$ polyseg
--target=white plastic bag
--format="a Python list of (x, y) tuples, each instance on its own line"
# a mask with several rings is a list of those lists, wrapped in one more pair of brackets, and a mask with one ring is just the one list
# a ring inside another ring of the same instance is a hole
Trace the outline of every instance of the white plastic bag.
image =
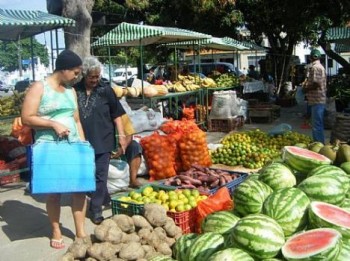
[(223, 91), (219, 92), (214, 92), (213, 94), (212, 109), (210, 113), (210, 118), (217, 119), (225, 119), (230, 118), (232, 114), (231, 111), (232, 104), (233, 100), (232, 101), (233, 97), (228, 91)]
[(112, 159), (110, 162), (108, 176), (107, 183), (107, 187), (109, 194), (111, 194), (119, 191), (124, 190), (129, 186), (129, 167), (128, 163), (122, 160), (118, 159)]
[(149, 130), (155, 130), (159, 128), (162, 123), (163, 123), (164, 119), (161, 113), (160, 112), (156, 112), (151, 109), (149, 109), (145, 111), (143, 110), (137, 110), (130, 118), (131, 120), (136, 133), (138, 133)]

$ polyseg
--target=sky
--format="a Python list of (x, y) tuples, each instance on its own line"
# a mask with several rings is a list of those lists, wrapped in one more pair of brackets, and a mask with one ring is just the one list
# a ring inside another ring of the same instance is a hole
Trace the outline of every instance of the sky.
[[(40, 11), (47, 12), (46, 5), (46, 0), (0, 0), (0, 8), (3, 9), (7, 9), (28, 10), (35, 10)], [(44, 44), (51, 48), (50, 43), (51, 41), (50, 36), (50, 32), (40, 34), (36, 36), (36, 38), (41, 44)], [(63, 48), (64, 44), (63, 31), (60, 29), (58, 30), (59, 48)], [(53, 41), (55, 44), (55, 34), (53, 31)], [(56, 48), (55, 45), (54, 43), (54, 48)]]

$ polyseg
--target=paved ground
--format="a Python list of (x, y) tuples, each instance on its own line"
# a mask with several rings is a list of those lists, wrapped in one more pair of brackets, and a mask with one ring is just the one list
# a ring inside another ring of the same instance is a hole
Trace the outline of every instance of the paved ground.
[[(62, 250), (56, 250), (49, 247), (50, 228), (45, 209), (45, 198), (42, 196), (34, 196), (25, 193), (25, 182), (10, 184), (0, 187), (0, 260), (17, 261), (56, 261), (63, 255), (68, 247), (72, 242), (74, 238), (74, 226), (72, 216), (69, 205), (69, 196), (64, 196), (62, 202), (61, 217), (62, 231), (67, 248)], [(254, 129), (258, 128), (262, 130), (267, 131), (281, 123), (287, 123), (293, 126), (293, 130), (306, 134), (311, 134), (311, 129), (300, 129), (303, 122), (302, 114), (304, 109), (301, 105), (289, 108), (282, 108), (281, 117), (273, 122), (268, 124), (246, 124), (242, 130)], [(208, 139), (208, 143), (217, 143), (226, 133), (210, 133), (207, 134)], [(92, 234), (95, 226), (87, 217), (86, 222), (87, 233)], [(111, 208), (106, 208), (103, 213), (105, 217), (112, 216)], [(330, 132), (328, 129), (326, 133), (327, 140), (329, 140)]]

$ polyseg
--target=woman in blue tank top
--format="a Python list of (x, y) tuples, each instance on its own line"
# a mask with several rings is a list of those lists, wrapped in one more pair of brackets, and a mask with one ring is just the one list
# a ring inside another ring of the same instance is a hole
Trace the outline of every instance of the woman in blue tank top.
[[(79, 117), (76, 94), (72, 86), (77, 79), (81, 72), (82, 61), (78, 55), (69, 50), (65, 50), (58, 55), (56, 62), (56, 70), (44, 81), (35, 81), (27, 91), (23, 105), (21, 115), (23, 123), (31, 127), (35, 130), (35, 140), (55, 140), (66, 137), (70, 140), (85, 140)], [(60, 204), (61, 194), (48, 194), (46, 204), (47, 211), (52, 229), (52, 234), (50, 242), (50, 246), (57, 249), (65, 248), (63, 241), (59, 222), (60, 216)], [(72, 193), (72, 209), (76, 232), (76, 237), (81, 238), (86, 237), (85, 229), (86, 199), (85, 193)]]

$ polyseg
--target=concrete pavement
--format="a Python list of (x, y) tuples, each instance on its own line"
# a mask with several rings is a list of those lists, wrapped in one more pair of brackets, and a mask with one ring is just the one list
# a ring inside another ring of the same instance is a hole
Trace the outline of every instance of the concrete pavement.
[[(74, 241), (74, 225), (71, 211), (69, 205), (70, 197), (65, 194), (62, 199), (61, 220), (63, 237), (66, 245), (66, 249), (58, 250), (49, 247), (50, 227), (45, 208), (45, 197), (30, 195), (25, 192), (25, 182), (21, 182), (0, 186), (0, 260), (17, 261), (56, 261), (65, 253), (68, 247)], [(302, 116), (304, 106), (296, 106), (294, 107), (281, 109), (281, 116), (272, 123), (258, 124), (246, 124), (241, 130), (260, 129), (266, 131), (281, 123), (287, 123), (292, 125), (294, 131), (311, 135), (311, 129), (300, 129), (303, 122)], [(207, 138), (209, 143), (216, 143), (227, 133), (208, 132)], [(86, 222), (86, 229), (88, 234), (92, 234), (95, 226), (87, 217)], [(103, 213), (104, 217), (108, 217), (112, 215), (112, 208), (106, 208)], [(330, 131), (326, 130), (327, 141), (329, 141)]]

